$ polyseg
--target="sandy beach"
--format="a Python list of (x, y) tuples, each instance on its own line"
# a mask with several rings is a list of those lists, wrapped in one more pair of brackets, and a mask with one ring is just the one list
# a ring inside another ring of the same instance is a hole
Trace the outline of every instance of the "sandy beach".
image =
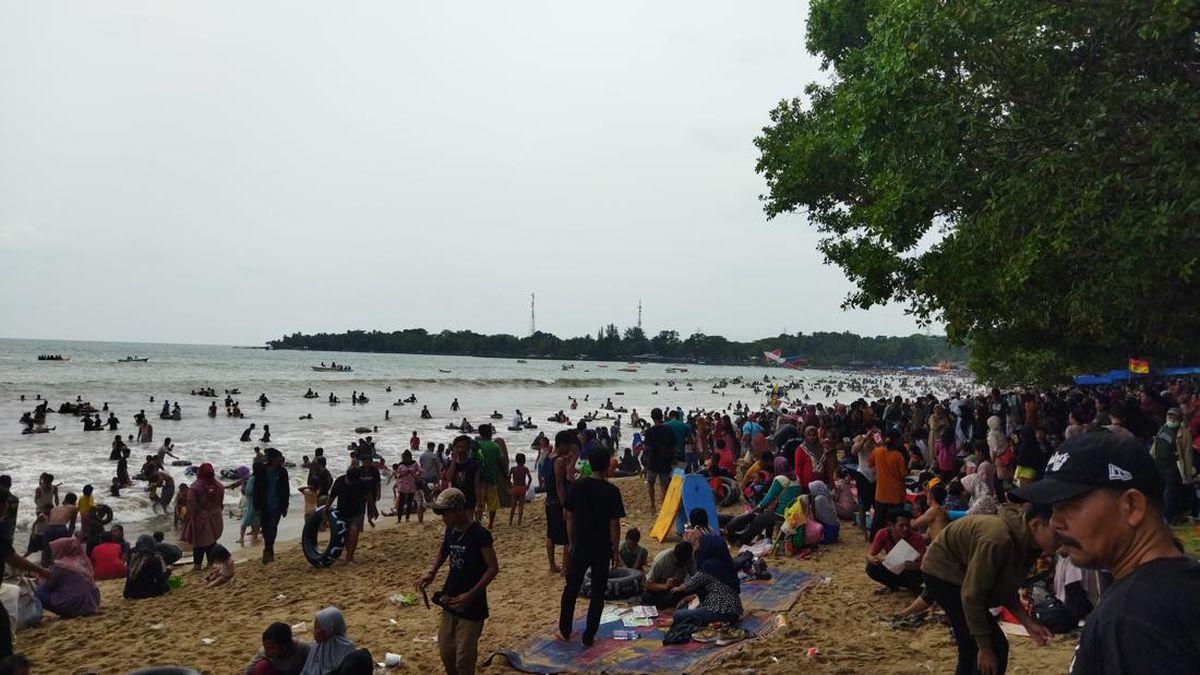
[[(259, 644), (262, 630), (273, 621), (310, 625), (315, 611), (332, 603), (344, 610), (351, 636), (380, 660), (386, 651), (403, 655), (402, 666), (387, 672), (441, 673), (435, 642), (437, 615), (423, 606), (397, 607), (388, 602), (392, 592), (412, 590), (412, 580), (427, 567), (442, 534), (438, 518), (427, 518), (425, 524), (408, 523), (364, 533), (356, 565), (317, 571), (308, 565), (293, 544), (282, 548), (275, 564), (265, 567), (256, 561), (260, 548), (234, 550), (238, 575), (229, 587), (205, 590), (190, 570), (181, 571), (185, 586), (157, 599), (126, 601), (121, 596), (123, 581), (101, 582), (103, 612), (91, 617), (62, 621), (47, 613), (43, 626), (18, 633), (16, 647), (34, 661), (38, 673), (112, 675), (149, 665), (185, 665), (213, 675), (239, 674)], [(931, 622), (913, 630), (894, 630), (877, 616), (894, 614), (910, 600), (908, 593), (873, 594), (878, 587), (862, 573), (865, 551), (860, 531), (846, 525), (839, 544), (825, 547), (811, 560), (769, 557), (771, 567), (816, 572), (830, 580), (807, 591), (786, 615), (788, 627), (766, 639), (749, 641), (711, 670), (718, 672), (784, 672), (847, 673), (942, 673), (953, 669), (955, 650), (946, 625)], [(480, 642), (480, 658), (501, 647), (512, 646), (555, 621), (563, 580), (547, 573), (541, 501), (528, 508), (524, 527), (507, 526), (507, 513), (498, 518), (494, 533), (501, 572), (489, 589), (491, 615)], [(1074, 648), (1074, 636), (1066, 636), (1041, 649), (1024, 638), (1013, 638), (1009, 673), (1064, 673)], [(653, 522), (643, 483), (635, 477), (613, 481), (622, 489), (629, 517), (624, 524), (648, 532)], [(652, 554), (664, 547), (646, 536), (643, 541)], [(484, 672), (514, 672), (496, 664)], [(810, 646), (820, 650), (814, 657), (805, 655)]]

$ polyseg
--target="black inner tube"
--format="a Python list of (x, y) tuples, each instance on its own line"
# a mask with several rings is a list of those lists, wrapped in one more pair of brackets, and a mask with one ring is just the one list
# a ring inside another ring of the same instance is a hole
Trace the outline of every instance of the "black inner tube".
[[(302, 535), (302, 551), (305, 557), (312, 566), (318, 568), (326, 568), (332, 566), (345, 547), (348, 525), (336, 509), (327, 510), (325, 506), (315, 510), (306, 517)], [(328, 511), (328, 517), (330, 540), (323, 550), (319, 550), (317, 540), (321, 525), (325, 520)]]
[(110, 506), (103, 504), (98, 504), (93, 508), (93, 513), (98, 522), (103, 525), (108, 525), (113, 520), (113, 512)]

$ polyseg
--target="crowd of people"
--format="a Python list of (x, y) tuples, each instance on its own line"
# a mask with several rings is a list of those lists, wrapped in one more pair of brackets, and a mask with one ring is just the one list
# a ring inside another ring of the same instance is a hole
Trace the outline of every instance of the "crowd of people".
[[(1200, 445), (1200, 401), (1186, 380), (1155, 386), (1130, 386), (882, 399), (830, 405), (788, 402), (786, 384), (771, 388), (772, 406), (754, 410), (740, 404), (716, 411), (654, 408), (622, 453), (620, 417), (611, 425), (585, 420), (552, 436), (541, 434), (516, 457), (488, 422), (446, 444), (423, 443), (414, 431), (398, 462), (388, 465), (370, 435), (348, 445), (335, 477), (323, 448), (303, 460), (305, 513), (335, 509), (348, 526), (343, 564), (354, 564), (360, 532), (382, 517), (423, 520), (427, 508), (440, 516), (446, 531), (428, 570), (415, 581), (423, 594), (445, 567), (444, 585), (429, 600), (442, 608), (437, 647), (447, 673), (474, 673), (480, 636), (488, 616), (487, 587), (500, 571), (492, 534), (497, 511), (509, 508), (509, 524), (522, 524), (525, 504), (536, 490), (544, 493), (548, 570), (563, 577), (559, 626), (561, 640), (575, 639), (575, 604), (586, 579), (591, 587), (580, 639), (585, 646), (596, 640), (610, 569), (630, 568), (646, 574), (641, 603), (674, 611), (667, 642), (694, 640), (728, 643), (747, 637), (739, 628), (741, 579), (764, 574), (761, 557), (731, 555), (730, 547), (768, 542), (775, 553), (805, 557), (817, 546), (837, 543), (851, 522), (862, 529), (866, 550), (865, 574), (885, 592), (907, 590), (915, 597), (895, 621), (909, 625), (934, 611), (944, 614), (958, 647), (957, 673), (1004, 673), (1008, 659), (1008, 642), (991, 610), (1001, 608), (1039, 643), (1083, 625), (1075, 672), (1127, 672), (1115, 664), (1152, 663), (1154, 672), (1182, 672), (1200, 662), (1200, 625), (1185, 603), (1200, 602), (1200, 570), (1172, 537), (1168, 524), (1198, 515), (1196, 455)], [(124, 578), (126, 599), (154, 597), (170, 591), (171, 567), (184, 553), (158, 532), (127, 544), (119, 523), (105, 531), (90, 486), (60, 498), (53, 476), (46, 474), (34, 490), (36, 520), (28, 552), (41, 551), (41, 565), (27, 561), (11, 547), (18, 501), (7, 478), (0, 476), (0, 502), (7, 503), (0, 554), (12, 568), (41, 577), (36, 593), (43, 608), (65, 618), (96, 613), (101, 607), (96, 579)], [(264, 565), (273, 562), (279, 523), (287, 515), (293, 491), (286, 460), (276, 447), (257, 448), (249, 473), (224, 484), (211, 464), (201, 464), (178, 492), (163, 463), (174, 447), (168, 438), (139, 473), (178, 517), (179, 535), (208, 586), (227, 585), (235, 576), (231, 553), (222, 544), (226, 490), (241, 493), (240, 544), (262, 537)], [(653, 511), (662, 503), (675, 470), (704, 475), (727, 508), (714, 523), (703, 509), (690, 512), (683, 540), (650, 555), (636, 530), (620, 531), (626, 513), (621, 491), (608, 479), (614, 474), (640, 474)], [(285, 624), (270, 625), (247, 674), (370, 672), (370, 653), (356, 648), (338, 608), (318, 612), (311, 644), (296, 639)], [(111, 456), (124, 464), (130, 451), (118, 435)], [(390, 481), (391, 511), (379, 507)], [(129, 481), (118, 467), (114, 493)]]

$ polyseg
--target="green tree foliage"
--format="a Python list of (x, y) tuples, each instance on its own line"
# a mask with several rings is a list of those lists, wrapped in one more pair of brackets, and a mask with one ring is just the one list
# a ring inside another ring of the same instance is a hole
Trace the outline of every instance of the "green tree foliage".
[(623, 334), (612, 324), (599, 330), (600, 339), (590, 336), (562, 339), (541, 331), (524, 338), (504, 334), (484, 335), (468, 331), (443, 331), (434, 335), (419, 329), (391, 332), (351, 330), (345, 333), (304, 335), (297, 333), (267, 343), (273, 348), (394, 353), (443, 354), (517, 358), (530, 357), (572, 359), (584, 356), (601, 360), (658, 360), (687, 362), (704, 361), (715, 364), (764, 364), (763, 352), (779, 349), (787, 356), (805, 356), (816, 366), (879, 365), (931, 365), (945, 359), (960, 361), (967, 357), (964, 349), (951, 347), (943, 336), (863, 337), (848, 333), (825, 333), (782, 335), (747, 343), (730, 341), (723, 337), (695, 333), (683, 341), (675, 331), (662, 331), (652, 340), (647, 340), (640, 329), (626, 329)]
[(1073, 372), (1120, 367), (1131, 354), (1164, 364), (1200, 359), (1197, 264), (1200, 253), (1200, 0), (1062, 2), (1057, 0), (811, 0), (807, 44), (832, 75), (828, 83), (808, 85), (805, 98), (781, 101), (759, 139), (758, 171), (766, 178), (765, 210), (769, 216), (800, 212), (823, 234), (821, 251), (856, 284), (846, 305), (864, 308), (898, 300), (923, 321), (943, 321), (951, 342), (971, 345), (972, 365), (980, 376), (1000, 382), (1054, 381)]

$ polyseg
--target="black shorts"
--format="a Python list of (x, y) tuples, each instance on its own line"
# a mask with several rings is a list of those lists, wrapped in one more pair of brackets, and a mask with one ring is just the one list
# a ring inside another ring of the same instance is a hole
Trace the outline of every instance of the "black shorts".
[(563, 513), (563, 508), (561, 504), (551, 502), (547, 501), (545, 505), (546, 509), (547, 537), (554, 545), (566, 545), (569, 543), (567, 531)]

